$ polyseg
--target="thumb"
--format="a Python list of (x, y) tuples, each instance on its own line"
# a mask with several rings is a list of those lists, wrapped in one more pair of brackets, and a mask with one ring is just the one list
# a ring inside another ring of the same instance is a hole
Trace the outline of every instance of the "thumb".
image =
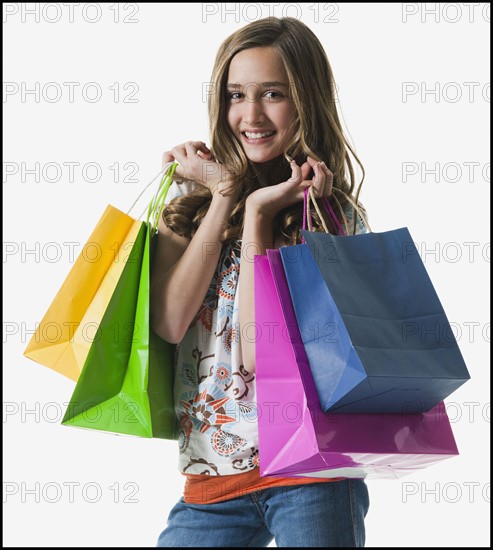
[(205, 160), (211, 160), (212, 158), (212, 153), (205, 153), (200, 150), (197, 150), (197, 154), (202, 158)]
[(288, 181), (291, 183), (299, 184), (302, 180), (302, 167), (298, 166), (295, 160), (294, 160), (290, 162), (290, 166), (292, 171), (292, 175)]

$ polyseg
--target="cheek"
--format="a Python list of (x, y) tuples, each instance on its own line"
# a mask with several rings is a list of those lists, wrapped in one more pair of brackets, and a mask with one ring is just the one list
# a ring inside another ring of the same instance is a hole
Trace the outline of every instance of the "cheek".
[(235, 113), (235, 109), (230, 107), (227, 111), (226, 118), (227, 123), (232, 130), (236, 129), (238, 125), (238, 117), (236, 111)]
[(281, 106), (280, 105), (275, 115), (277, 124), (279, 128), (283, 128), (286, 130), (290, 131), (293, 122), (295, 118), (295, 114), (294, 110), (290, 104), (286, 104)]

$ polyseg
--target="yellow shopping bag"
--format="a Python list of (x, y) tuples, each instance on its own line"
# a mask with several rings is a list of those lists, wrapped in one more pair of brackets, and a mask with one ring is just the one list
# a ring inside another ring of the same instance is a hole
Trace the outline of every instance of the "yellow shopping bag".
[[(143, 222), (136, 219), (108, 204), (102, 216), (42, 320), (24, 352), (25, 356), (70, 378), (77, 381), (87, 358), (90, 349), (98, 334), (98, 328), (119, 280), (127, 263)], [(158, 218), (162, 210), (162, 203), (172, 181), (176, 163), (168, 163), (158, 174), (160, 183), (158, 191), (147, 208), (149, 214), (156, 218), (150, 221), (157, 227)], [(139, 195), (129, 211), (131, 211), (141, 196), (156, 179), (155, 177)], [(116, 332), (122, 327), (115, 327)]]
[(70, 378), (77, 381), (93, 341), (97, 336), (97, 329), (125, 266), (142, 223), (108, 204), (101, 218), (30, 341), (24, 353), (25, 356)]

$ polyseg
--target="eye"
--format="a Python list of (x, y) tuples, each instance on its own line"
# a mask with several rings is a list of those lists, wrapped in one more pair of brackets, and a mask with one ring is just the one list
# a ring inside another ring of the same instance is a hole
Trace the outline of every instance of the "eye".
[(268, 98), (273, 100), (276, 99), (281, 99), (283, 96), (280, 92), (272, 90), (265, 92), (264, 96)]
[(238, 101), (243, 95), (242, 93), (238, 92), (229, 92), (227, 96), (229, 100), (234, 101)]

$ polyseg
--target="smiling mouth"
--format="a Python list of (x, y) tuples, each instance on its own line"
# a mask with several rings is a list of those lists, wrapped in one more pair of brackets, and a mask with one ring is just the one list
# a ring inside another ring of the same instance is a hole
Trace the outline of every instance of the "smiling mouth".
[(252, 144), (258, 144), (263, 143), (271, 139), (276, 133), (276, 131), (254, 132), (248, 132), (246, 131), (241, 133), (246, 142)]
[(241, 133), (244, 135), (249, 139), (258, 139), (266, 137), (269, 137), (275, 133), (275, 131), (255, 132), (250, 132), (246, 131)]

